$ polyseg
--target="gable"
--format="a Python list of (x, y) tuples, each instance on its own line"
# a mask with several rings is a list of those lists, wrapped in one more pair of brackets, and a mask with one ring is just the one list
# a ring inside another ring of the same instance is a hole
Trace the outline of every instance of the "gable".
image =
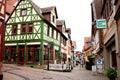
[[(42, 19), (40, 13), (38, 13), (36, 9), (33, 5), (34, 5), (36, 4), (31, 4), (33, 3), (29, 0), (22, 0), (24, 1), (20, 1), (20, 2), (15, 9), (12, 14), (7, 23), (17, 23), (24, 22), (37, 21)], [(23, 12), (25, 14), (23, 15), (22, 16), (22, 10), (26, 10), (26, 12)]]

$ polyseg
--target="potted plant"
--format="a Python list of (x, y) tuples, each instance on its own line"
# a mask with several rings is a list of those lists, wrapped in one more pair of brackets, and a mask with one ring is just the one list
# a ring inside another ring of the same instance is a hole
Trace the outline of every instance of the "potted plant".
[(108, 68), (106, 72), (105, 71), (105, 75), (110, 79), (108, 80), (115, 80), (115, 79), (117, 76), (117, 72), (115, 68)]

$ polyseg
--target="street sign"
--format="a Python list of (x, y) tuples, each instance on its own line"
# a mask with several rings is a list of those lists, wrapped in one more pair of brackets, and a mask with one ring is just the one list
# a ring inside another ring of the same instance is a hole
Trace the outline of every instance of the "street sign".
[(96, 25), (98, 29), (101, 28), (106, 28), (106, 19), (97, 19), (96, 21)]
[(102, 64), (102, 59), (97, 59), (97, 64)]

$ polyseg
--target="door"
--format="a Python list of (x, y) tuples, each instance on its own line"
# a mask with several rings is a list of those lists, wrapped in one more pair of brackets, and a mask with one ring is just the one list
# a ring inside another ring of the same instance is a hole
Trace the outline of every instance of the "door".
[(19, 48), (18, 55), (18, 64), (19, 64), (23, 65), (24, 63), (24, 48)]
[(112, 61), (112, 67), (118, 68), (117, 67), (117, 62), (116, 55), (116, 51), (113, 51), (111, 55)]

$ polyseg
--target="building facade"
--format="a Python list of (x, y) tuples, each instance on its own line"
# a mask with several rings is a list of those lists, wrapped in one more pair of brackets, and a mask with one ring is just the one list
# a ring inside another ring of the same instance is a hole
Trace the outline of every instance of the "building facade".
[(49, 11), (47, 15), (46, 12), (46, 8), (44, 9), (42, 9), (35, 4), (30, 0), (20, 0), (14, 10), (6, 22), (5, 29), (5, 48), (4, 61), (8, 63), (26, 64), (40, 64), (42, 65), (48, 63), (48, 58), (50, 62), (50, 63), (54, 63), (54, 60), (57, 60), (59, 55), (59, 48), (62, 42), (65, 44), (67, 39), (65, 35), (58, 30), (56, 26), (56, 21), (57, 17), (56, 8), (54, 7), (50, 7), (48, 11)]
[(116, 32), (117, 28), (116, 30), (116, 24), (114, 19), (115, 11), (114, 7), (113, 0), (106, 0), (108, 1), (104, 0), (103, 1), (101, 13), (103, 19), (106, 19), (107, 23), (107, 28), (105, 29), (103, 29), (103, 33), (104, 41), (103, 39), (104, 43), (104, 61), (105, 69), (110, 68), (108, 67), (113, 67), (117, 68), (117, 59), (116, 58), (117, 54), (116, 56), (117, 50), (117, 30)]
[[(99, 40), (103, 41), (103, 46), (104, 44), (102, 53), (103, 58), (104, 68), (106, 71), (109, 67), (113, 67), (116, 68), (118, 72), (117, 76), (118, 80), (120, 80), (120, 55), (119, 57), (120, 52), (120, 48), (119, 44), (120, 46), (119, 42), (120, 43), (119, 39), (120, 41), (119, 37), (120, 39), (119, 34), (120, 31), (119, 26), (120, 21), (119, 18), (120, 8), (119, 10), (120, 1), (118, 0), (94, 0), (92, 4), (97, 4), (96, 6), (92, 5), (92, 22), (94, 23), (95, 19), (99, 19), (98, 18), (97, 16), (101, 16), (99, 18), (101, 19), (105, 19), (106, 21), (107, 27), (105, 29), (101, 29), (101, 30), (103, 34), (102, 36), (104, 37), (102, 39), (98, 38)], [(92, 33), (93, 37), (92, 35), (93, 38), (95, 34), (96, 36), (97, 29), (93, 26), (97, 26), (95, 25), (96, 24), (92, 24)], [(99, 10), (97, 9), (101, 6), (100, 13), (99, 11), (95, 12), (93, 11), (97, 10)], [(100, 4), (95, 3), (97, 2)], [(94, 39), (93, 42), (95, 43)], [(100, 2), (99, 1), (101, 1), (101, 5)]]
[(92, 51), (91, 42), (91, 37), (84, 37), (84, 47), (83, 47), (85, 58), (84, 57), (85, 61), (85, 62), (89, 62), (88, 57), (88, 56), (92, 55)]
[(71, 55), (72, 57), (71, 50), (72, 41), (71, 38), (71, 28), (66, 28), (66, 35), (68, 39), (66, 43), (67, 43), (66, 48), (67, 46), (67, 62), (71, 61)]
[(0, 60), (2, 60), (4, 52), (4, 28), (5, 24), (4, 26), (5, 21), (5, 17), (6, 7), (6, 0), (0, 0)]
[(101, 4), (102, 6), (102, 1), (100, 0), (94, 0), (91, 4), (91, 8), (92, 18), (92, 22), (91, 35), (91, 42), (92, 52), (93, 56), (97, 59), (99, 58), (103, 58), (103, 34), (102, 29), (97, 29), (96, 25), (96, 21), (97, 19), (101, 19), (101, 11), (102, 7)]
[(116, 37), (117, 41), (117, 48), (118, 46), (117, 50), (116, 54), (117, 52), (116, 56), (117, 55), (116, 59), (117, 57), (117, 62), (118, 76), (118, 80), (120, 80), (120, 0), (114, 0), (114, 3), (113, 3), (115, 7), (115, 14), (114, 18), (116, 22), (116, 26), (117, 30), (116, 29), (117, 33), (117, 39)]

